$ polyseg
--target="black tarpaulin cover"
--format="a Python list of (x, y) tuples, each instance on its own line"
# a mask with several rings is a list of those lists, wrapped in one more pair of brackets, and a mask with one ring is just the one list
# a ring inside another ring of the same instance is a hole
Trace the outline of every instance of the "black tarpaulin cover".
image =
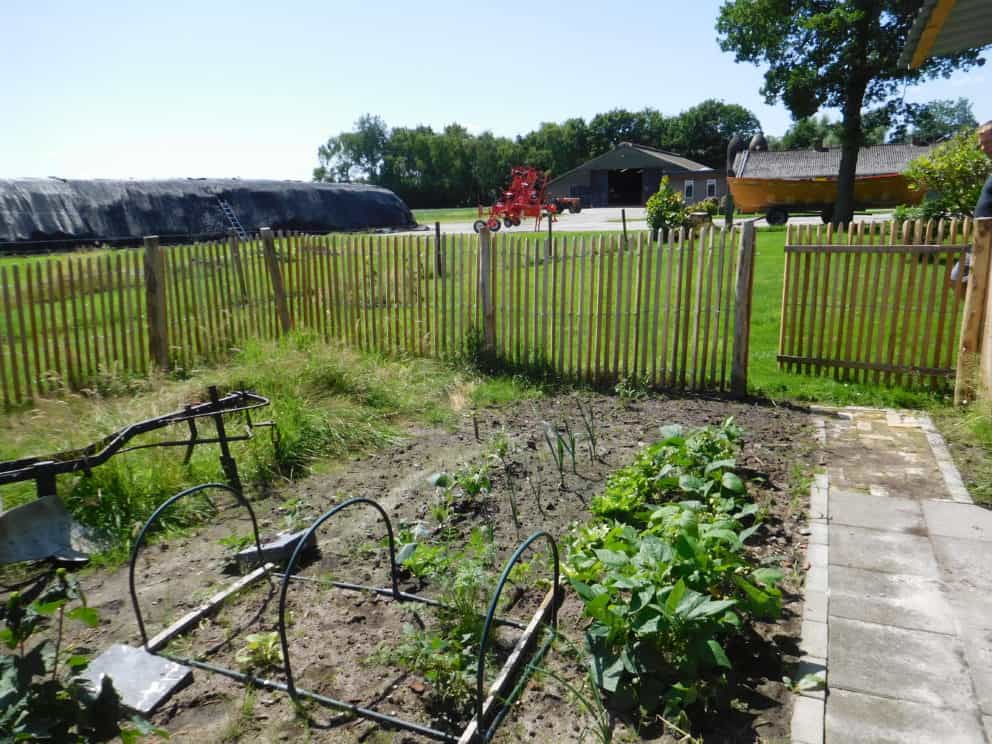
[(357, 184), (328, 184), (288, 181), (223, 179), (183, 179), (136, 181), (112, 180), (73, 180), (51, 178), (0, 180), (0, 242), (56, 240), (140, 239), (144, 236), (225, 235), (231, 226), (221, 209), (218, 198), (227, 201), (244, 228), (250, 232), (262, 227), (313, 232), (375, 228), (408, 228), (415, 223), (411, 212), (402, 200), (386, 188)]

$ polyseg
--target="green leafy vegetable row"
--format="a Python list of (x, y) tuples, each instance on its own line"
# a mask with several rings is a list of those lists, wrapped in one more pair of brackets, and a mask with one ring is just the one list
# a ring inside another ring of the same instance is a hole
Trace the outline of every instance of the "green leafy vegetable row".
[(748, 556), (744, 545), (760, 526), (758, 506), (750, 500), (736, 464), (742, 430), (729, 418), (722, 426), (685, 431), (676, 426), (661, 429), (661, 441), (643, 450), (632, 464), (614, 473), (592, 504), (594, 520), (569, 534), (565, 572), (584, 605), (584, 614), (592, 620), (585, 633), (594, 679), (617, 709), (637, 708), (644, 717), (660, 713), (670, 722), (685, 722), (689, 708), (706, 709), (724, 686), (731, 663), (725, 650), (726, 640), (754, 618), (775, 618), (781, 613), (781, 594), (775, 585), (783, 578), (780, 570), (760, 567)]

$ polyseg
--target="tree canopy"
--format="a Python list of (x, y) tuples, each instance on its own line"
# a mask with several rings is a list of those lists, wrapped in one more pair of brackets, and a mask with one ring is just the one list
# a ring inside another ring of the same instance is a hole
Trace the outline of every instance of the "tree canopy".
[(367, 113), (358, 119), (353, 130), (331, 137), (318, 148), (318, 165), (313, 172), (314, 181), (364, 181), (392, 189), (412, 207), (471, 205), (489, 199), (504, 183), (512, 166), (526, 164), (559, 175), (625, 141), (658, 147), (720, 169), (723, 165), (728, 139), (736, 132), (748, 137), (762, 128), (754, 114), (742, 106), (710, 99), (671, 117), (649, 107), (640, 111), (616, 109), (592, 117), (588, 122), (582, 118), (570, 118), (560, 123), (546, 122), (526, 134), (513, 139), (494, 136), (490, 131), (475, 135), (456, 123), (437, 131), (427, 126), (389, 128), (381, 118)]
[(734, 53), (736, 61), (767, 66), (761, 91), (769, 103), (782, 100), (796, 119), (813, 116), (823, 107), (838, 108), (842, 114), (840, 136), (843, 150), (838, 177), (838, 200), (834, 210), (835, 219), (847, 220), (853, 212), (853, 189), (858, 150), (864, 139), (863, 107), (884, 103), (900, 92), (903, 86), (985, 62), (975, 50), (928, 59), (920, 68), (909, 70), (897, 62), (919, 7), (919, 0), (725, 0), (720, 9), (716, 26), (721, 49)]

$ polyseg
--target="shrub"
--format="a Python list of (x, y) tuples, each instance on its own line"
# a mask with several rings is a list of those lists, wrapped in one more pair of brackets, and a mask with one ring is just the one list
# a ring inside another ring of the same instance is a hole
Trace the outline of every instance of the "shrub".
[(689, 209), (693, 212), (704, 212), (712, 217), (718, 214), (720, 205), (718, 200), (714, 197), (708, 197), (697, 202), (691, 205)]
[(671, 188), (667, 176), (661, 179), (658, 192), (650, 197), (646, 204), (646, 217), (649, 227), (654, 231), (660, 230), (664, 233), (671, 229), (677, 229), (688, 225), (688, 212), (682, 195)]
[(939, 207), (940, 216), (968, 216), (972, 214), (985, 181), (992, 173), (992, 159), (988, 158), (981, 149), (974, 131), (964, 131), (911, 162), (905, 174), (912, 190), (926, 190), (931, 195), (920, 208), (930, 210), (929, 216), (933, 216)]

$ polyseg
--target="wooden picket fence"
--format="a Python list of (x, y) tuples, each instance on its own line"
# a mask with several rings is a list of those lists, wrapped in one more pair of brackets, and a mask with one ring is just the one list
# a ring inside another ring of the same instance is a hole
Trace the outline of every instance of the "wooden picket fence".
[(820, 375), (833, 373), (835, 379), (942, 389), (954, 383), (965, 285), (963, 281), (965, 257), (972, 250), (970, 239), (971, 221), (859, 222), (839, 232), (824, 226), (790, 226), (787, 233), (778, 358), (780, 367), (792, 372)]
[(273, 339), (299, 329), (364, 350), (448, 358), (482, 354), (510, 368), (539, 369), (570, 379), (608, 385), (624, 379), (655, 387), (744, 393), (755, 233), (750, 223), (742, 228), (707, 228), (655, 242), (647, 233), (592, 236), (492, 235), (315, 236), (264, 231), (254, 238), (162, 247), (153, 236), (140, 248), (95, 255), (71, 255), (0, 269), (4, 320), (0, 325), (0, 387), (7, 406), (65, 389), (85, 389), (125, 375), (143, 375), (151, 368), (187, 368), (220, 362), (250, 339)]

